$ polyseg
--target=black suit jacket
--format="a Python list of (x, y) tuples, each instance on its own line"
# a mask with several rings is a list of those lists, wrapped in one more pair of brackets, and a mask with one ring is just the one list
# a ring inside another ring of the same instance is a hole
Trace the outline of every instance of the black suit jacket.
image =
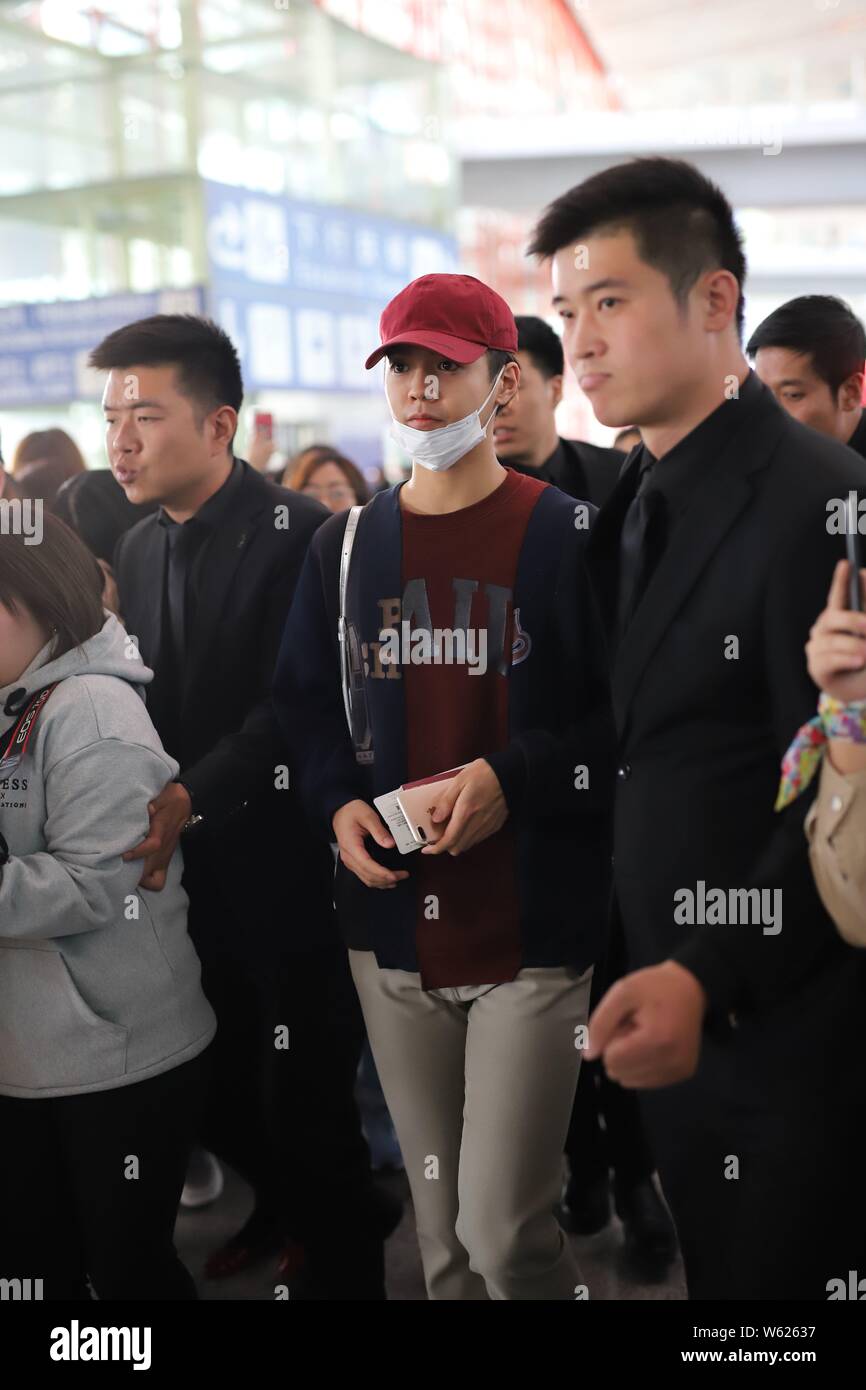
[(199, 578), (197, 605), (189, 621), (187, 658), (181, 692), (176, 698), (174, 677), (162, 660), (162, 597), (168, 537), (154, 513), (121, 537), (115, 555), (115, 569), (123, 617), (155, 679), (148, 689), (148, 709), (168, 751), (180, 764), (179, 776), (192, 794), (193, 810), (205, 819), (183, 839), (189, 897), (207, 895), (216, 910), (233, 918), (242, 913), (253, 941), (265, 930), (285, 932), (290, 920), (312, 932), (316, 924), (304, 918), (330, 916), (333, 863), (328, 847), (314, 841), (296, 805), (294, 791), (275, 788), (276, 768), (289, 762), (272, 707), (270, 690), (283, 628), (309, 540), (330, 513), (315, 500), (275, 485), (244, 462), (242, 482), (228, 517), (210, 538)]
[(571, 497), (590, 502), (599, 509), (607, 501), (617, 483), (626, 455), (621, 451), (593, 445), (583, 441), (568, 440), (560, 438), (557, 451), (539, 468), (506, 460), (499, 460), (505, 467), (552, 484)]
[(560, 439), (562, 454), (550, 471), (549, 481), (574, 498), (591, 501), (599, 509), (605, 504), (615, 489), (626, 455), (620, 450), (598, 446), (582, 441)]
[[(612, 692), (619, 745), (619, 766), (615, 818), (615, 898), (633, 969), (673, 956), (697, 976), (711, 1000), (711, 1019), (783, 998), (825, 962), (847, 951), (820, 903), (810, 874), (802, 825), (809, 795), (781, 813), (773, 812), (781, 758), (798, 727), (815, 714), (817, 692), (808, 675), (804, 650), (810, 627), (825, 604), (834, 562), (844, 555), (844, 538), (827, 533), (827, 500), (866, 486), (866, 464), (853, 451), (795, 422), (761, 385), (720, 457), (708, 464), (612, 658)], [(700, 879), (708, 889), (762, 886), (782, 889), (782, 931), (765, 935), (761, 926), (681, 925), (674, 920), (676, 890), (696, 890)], [(619, 540), (623, 517), (636, 488), (639, 457), (635, 453), (594, 527), (587, 560), (609, 632), (614, 631)]]

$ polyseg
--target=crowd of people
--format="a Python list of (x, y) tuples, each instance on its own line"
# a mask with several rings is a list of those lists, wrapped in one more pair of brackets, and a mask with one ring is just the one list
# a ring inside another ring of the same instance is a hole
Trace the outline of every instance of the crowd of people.
[[(206, 1263), (215, 1279), (277, 1254), (279, 1281), (300, 1300), (384, 1300), (384, 1247), (403, 1205), (375, 1179), (379, 1161), (404, 1164), (429, 1299), (571, 1300), (586, 1293), (569, 1233), (595, 1234), (618, 1212), (635, 1276), (662, 1279), (680, 1250), (690, 1299), (826, 1299), (832, 1281), (866, 1265), (866, 1201), (859, 1172), (866, 1006), (866, 596), (833, 510), (866, 487), (865, 330), (841, 299), (816, 293), (783, 304), (743, 343), (745, 254), (723, 192), (686, 161), (640, 158), (599, 172), (565, 193), (540, 215), (529, 251), (549, 266), (561, 335), (469, 275), (424, 274), (387, 304), (365, 367), (381, 367), (392, 435), (412, 465), (402, 484), (376, 489), (338, 448), (313, 444), (274, 473), (234, 452), (243, 387), (236, 347), (209, 319), (163, 314), (118, 328), (93, 349), (89, 365), (103, 373), (108, 469), (89, 470), (63, 430), (28, 435), (0, 479), (0, 502), (41, 498), (47, 512), (39, 545), (5, 527), (0, 546), (0, 1125), (0, 1277), (42, 1277), (45, 1299), (189, 1300), (197, 1291), (172, 1242), (177, 1208), (214, 1201), (227, 1163), (253, 1190), (252, 1216)], [(560, 438), (555, 424), (567, 360), (614, 447)]]

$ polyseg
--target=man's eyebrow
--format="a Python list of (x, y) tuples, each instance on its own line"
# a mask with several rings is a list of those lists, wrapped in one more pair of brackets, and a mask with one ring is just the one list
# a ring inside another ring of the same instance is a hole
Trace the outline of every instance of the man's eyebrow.
[(120, 410), (136, 410), (143, 407), (156, 408), (162, 410), (166, 408), (162, 403), (156, 400), (145, 400), (147, 399), (130, 402), (125, 402), (120, 406), (108, 403), (103, 403), (103, 408), (106, 412), (110, 411), (114, 413)]
[(584, 295), (588, 295), (594, 293), (603, 288), (629, 288), (629, 283), (625, 278), (610, 277), (606, 277), (591, 284), (578, 292)]
[[(630, 288), (630, 282), (624, 278), (606, 277), (591, 284), (576, 292), (578, 296), (592, 294), (603, 288)], [(566, 297), (562, 295), (557, 295), (552, 298), (552, 305), (567, 302)]]
[(803, 378), (785, 378), (776, 383), (777, 387), (794, 386), (801, 386), (806, 384)]

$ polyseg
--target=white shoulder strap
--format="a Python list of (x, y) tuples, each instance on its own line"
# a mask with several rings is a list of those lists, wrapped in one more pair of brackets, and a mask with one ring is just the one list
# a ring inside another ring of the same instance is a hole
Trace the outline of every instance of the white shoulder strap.
[(341, 676), (344, 705), (350, 736), (352, 736), (351, 690), (348, 647), (346, 627), (346, 607), (348, 583), (351, 558), (358, 523), (363, 506), (357, 505), (350, 509), (346, 524), (341, 553), (339, 580), (339, 604), (338, 637), (340, 648)]

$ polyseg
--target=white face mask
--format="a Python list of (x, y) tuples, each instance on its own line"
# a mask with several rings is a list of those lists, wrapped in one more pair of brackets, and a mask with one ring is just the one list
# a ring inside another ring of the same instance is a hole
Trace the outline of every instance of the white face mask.
[(447, 470), (486, 438), (489, 425), (497, 412), (494, 408), (484, 428), (480, 422), (480, 415), (495, 393), (505, 368), (503, 366), (491, 389), (481, 406), (462, 419), (435, 430), (423, 431), (398, 422), (393, 415), (390, 435), (409, 455), (414, 463), (436, 472)]

